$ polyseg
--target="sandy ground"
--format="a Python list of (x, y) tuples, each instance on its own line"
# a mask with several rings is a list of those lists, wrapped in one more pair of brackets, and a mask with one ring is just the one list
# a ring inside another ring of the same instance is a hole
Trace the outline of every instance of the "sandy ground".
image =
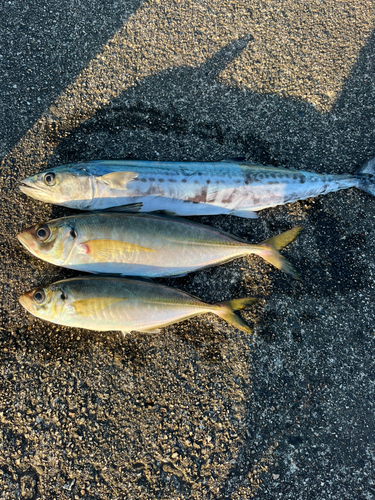
[(12, 0), (1, 5), (2, 36), (0, 57), (1, 115), (0, 300), (0, 499), (232, 499), (375, 499), (374, 448), (374, 233), (375, 199), (354, 189), (261, 212), (258, 221), (223, 216), (195, 218), (256, 243), (300, 223), (306, 229), (285, 253), (302, 275), (302, 282), (295, 282), (254, 256), (180, 278), (161, 281), (213, 302), (249, 295), (263, 298), (259, 305), (241, 314), (255, 332), (249, 337), (210, 314), (164, 329), (162, 334), (104, 334), (55, 326), (29, 316), (17, 302), (24, 290), (75, 274), (38, 261), (21, 248), (14, 236), (22, 227), (71, 212), (28, 199), (17, 190), (19, 180), (52, 165), (88, 159), (217, 160), (239, 156), (266, 164), (333, 173), (353, 172), (375, 154), (375, 68), (374, 5), (372, 1), (205, 1), (173, 0), (92, 2), (68, 0), (32, 2)]

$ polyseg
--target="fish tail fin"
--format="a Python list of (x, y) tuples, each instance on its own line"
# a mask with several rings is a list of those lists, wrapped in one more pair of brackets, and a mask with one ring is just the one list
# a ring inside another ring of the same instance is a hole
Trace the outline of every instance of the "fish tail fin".
[(355, 177), (359, 180), (358, 188), (364, 191), (373, 196), (375, 196), (375, 156), (369, 160), (355, 173)]
[(300, 277), (290, 262), (280, 254), (279, 250), (283, 248), (295, 239), (302, 230), (302, 226), (298, 226), (271, 238), (265, 241), (258, 246), (261, 248), (259, 255), (268, 262), (296, 279), (300, 280)]
[(215, 304), (221, 308), (219, 310), (215, 309), (213, 312), (226, 321), (240, 330), (247, 333), (252, 333), (251, 329), (247, 326), (239, 316), (234, 313), (234, 311), (242, 309), (257, 302), (260, 299), (254, 298), (243, 298)]

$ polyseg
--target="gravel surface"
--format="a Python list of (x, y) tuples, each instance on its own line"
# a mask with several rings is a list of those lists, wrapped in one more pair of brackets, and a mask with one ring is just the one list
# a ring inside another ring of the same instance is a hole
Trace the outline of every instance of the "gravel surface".
[(29, 499), (151, 499), (309, 499), (375, 499), (374, 339), (375, 199), (354, 189), (263, 211), (257, 221), (222, 216), (193, 218), (256, 243), (300, 223), (305, 229), (284, 253), (303, 277), (299, 283), (253, 256), (179, 278), (158, 280), (213, 302), (245, 296), (260, 296), (260, 303), (241, 314), (255, 332), (250, 337), (210, 314), (163, 329), (162, 334), (105, 334), (62, 327), (33, 318), (18, 304), (18, 295), (31, 288), (76, 274), (34, 259), (14, 238), (22, 227), (73, 212), (25, 198), (16, 188), (21, 179), (53, 165), (86, 159), (215, 160), (240, 156), (263, 163), (319, 172), (352, 173), (375, 154), (375, 68), (374, 3), (369, 0), (282, 1), (176, 0), (91, 2), (70, 0), (10, 1), (0, 7), (3, 38), (0, 53), (1, 123), (0, 290), (0, 499)]

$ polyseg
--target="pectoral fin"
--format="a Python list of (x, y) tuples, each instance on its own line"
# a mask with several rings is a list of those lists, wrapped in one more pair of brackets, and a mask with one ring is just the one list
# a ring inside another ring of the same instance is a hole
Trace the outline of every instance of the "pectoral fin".
[(74, 307), (74, 312), (81, 316), (90, 316), (107, 307), (115, 303), (120, 302), (128, 299), (125, 298), (113, 297), (96, 297), (88, 299), (79, 300), (72, 303), (71, 306)]
[(117, 240), (105, 239), (96, 239), (94, 240), (90, 240), (80, 244), (78, 247), (79, 251), (84, 254), (91, 254), (97, 260), (105, 262), (119, 261), (119, 255), (128, 253), (141, 252), (156, 252), (155, 250), (135, 244)]
[(245, 218), (258, 218), (258, 215), (253, 211), (246, 209), (235, 209), (231, 211), (230, 210), (230, 214), (238, 217)]
[(127, 183), (138, 177), (138, 173), (129, 171), (123, 171), (119, 172), (115, 172), (111, 173), (98, 177), (96, 177), (97, 181), (103, 183), (107, 185), (113, 189), (124, 189)]

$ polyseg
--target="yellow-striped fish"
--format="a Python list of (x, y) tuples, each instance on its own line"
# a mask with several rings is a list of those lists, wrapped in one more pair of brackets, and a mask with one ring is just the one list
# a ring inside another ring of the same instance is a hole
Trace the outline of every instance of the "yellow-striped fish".
[(81, 277), (57, 282), (48, 286), (36, 288), (22, 295), (19, 300), (22, 305), (33, 315), (51, 322), (62, 325), (100, 331), (120, 331), (127, 333), (132, 331), (149, 332), (158, 332), (160, 328), (205, 313), (213, 313), (244, 332), (251, 333), (250, 328), (233, 312), (256, 302), (256, 298), (246, 298), (213, 304), (208, 304), (180, 290), (149, 282), (117, 278)]
[(292, 266), (278, 251), (292, 241), (302, 229), (297, 227), (276, 236), (260, 244), (252, 244), (210, 227), (184, 220), (144, 214), (107, 214), (89, 214), (67, 217), (43, 223), (25, 230), (18, 235), (19, 241), (34, 255), (53, 264), (77, 270), (95, 273), (107, 273), (131, 276), (163, 276), (182, 275), (198, 269), (215, 265), (246, 255), (257, 254), (278, 268), (296, 277), (296, 273)]

